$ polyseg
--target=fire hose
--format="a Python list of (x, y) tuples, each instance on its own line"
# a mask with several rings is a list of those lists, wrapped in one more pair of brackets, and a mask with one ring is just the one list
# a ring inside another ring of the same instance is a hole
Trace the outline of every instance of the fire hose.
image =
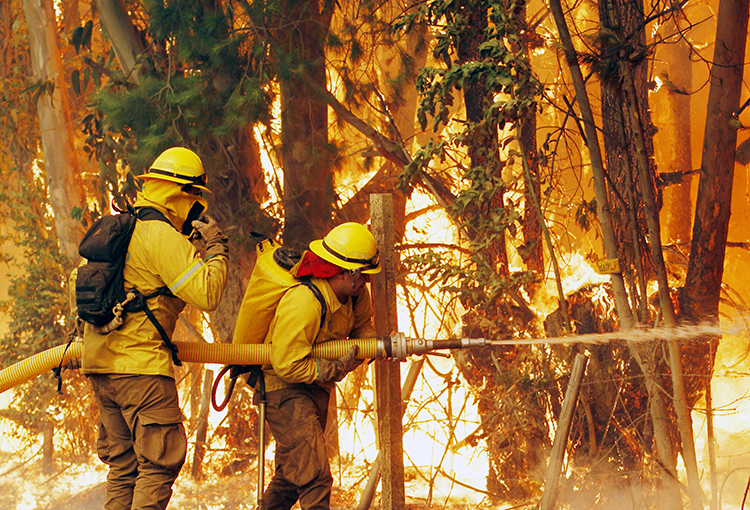
[[(311, 356), (328, 359), (337, 359), (345, 355), (354, 344), (359, 346), (358, 359), (381, 359), (388, 358), (404, 362), (410, 355), (419, 355), (442, 349), (458, 349), (481, 346), (485, 346), (582, 343), (587, 344), (597, 344), (627, 340), (633, 342), (661, 340), (690, 340), (706, 335), (720, 335), (734, 330), (724, 330), (716, 323), (704, 323), (673, 328), (641, 329), (634, 328), (624, 331), (557, 337), (502, 340), (490, 340), (482, 338), (464, 338), (432, 340), (420, 338), (408, 338), (402, 332), (386, 337), (337, 340), (315, 344)], [(178, 347), (180, 360), (184, 362), (209, 363), (228, 365), (261, 365), (270, 363), (270, 344), (239, 344), (184, 342), (173, 342)], [(69, 348), (64, 344), (48, 349), (0, 370), (0, 393), (32, 379), (73, 359), (82, 358), (83, 348), (82, 342), (72, 342)]]
[[(359, 346), (358, 359), (381, 359), (388, 358), (404, 362), (410, 355), (420, 355), (437, 349), (454, 349), (490, 345), (484, 338), (465, 338), (441, 340), (431, 340), (419, 338), (409, 338), (400, 332), (389, 337), (336, 340), (315, 344), (312, 350), (312, 356), (327, 359), (337, 359), (345, 355), (354, 344)], [(270, 364), (270, 344), (245, 344), (182, 342), (176, 341), (180, 361), (191, 363), (208, 363), (228, 365), (257, 365)], [(65, 363), (72, 359), (81, 359), (83, 352), (83, 341), (74, 341), (69, 346), (62, 344), (33, 355), (5, 368), (0, 371), (0, 393), (32, 379)]]

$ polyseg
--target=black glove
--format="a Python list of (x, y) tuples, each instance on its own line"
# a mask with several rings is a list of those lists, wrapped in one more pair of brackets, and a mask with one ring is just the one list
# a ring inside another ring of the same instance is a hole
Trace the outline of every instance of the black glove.
[(336, 360), (329, 360), (318, 358), (317, 360), (319, 371), (315, 381), (319, 383), (339, 382), (350, 372), (357, 368), (363, 361), (356, 358), (358, 351), (358, 345), (353, 345), (344, 357)]
[(215, 220), (211, 216), (203, 215), (199, 219), (192, 222), (192, 226), (198, 231), (206, 243), (205, 258), (208, 259), (217, 255), (221, 255), (228, 257), (229, 250), (228, 245), (228, 238), (220, 229)]
[(230, 371), (229, 369), (230, 379), (234, 379), (241, 375), (249, 372), (252, 370), (252, 366), (248, 365), (230, 365)]

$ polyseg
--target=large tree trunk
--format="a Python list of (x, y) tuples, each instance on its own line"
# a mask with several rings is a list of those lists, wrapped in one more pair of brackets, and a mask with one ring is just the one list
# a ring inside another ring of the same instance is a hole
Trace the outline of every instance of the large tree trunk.
[[(607, 173), (610, 185), (609, 194), (620, 257), (626, 263), (621, 267), (629, 283), (633, 308), (638, 310), (640, 321), (649, 322), (647, 307), (646, 283), (653, 276), (653, 264), (648, 255), (648, 248), (645, 244), (646, 228), (646, 215), (638, 179), (639, 159), (636, 141), (636, 128), (643, 133), (642, 153), (648, 163), (646, 168), (652, 187), (654, 174), (652, 126), (648, 102), (647, 68), (648, 60), (642, 59), (632, 63), (633, 85), (637, 96), (636, 113), (641, 121), (636, 127), (629, 119), (629, 111), (624, 105), (623, 77), (617, 65), (621, 54), (611, 47), (603, 47), (604, 54), (616, 64), (608, 67), (612, 71), (601, 76), (602, 104), (602, 127)], [(628, 0), (600, 1), (600, 17), (606, 29), (617, 30), (621, 39), (629, 43), (629, 55), (646, 46), (645, 34), (641, 29), (644, 19), (642, 2)]]
[(53, 91), (39, 95), (37, 107), (42, 144), (42, 149), (51, 206), (54, 213), (56, 229), (61, 251), (71, 263), (77, 259), (77, 246), (81, 234), (77, 228), (76, 220), (72, 216), (73, 208), (84, 206), (84, 193), (77, 179), (79, 165), (74, 146), (73, 130), (70, 118), (66, 92), (67, 87), (63, 74), (61, 57), (58, 42), (57, 24), (52, 0), (23, 0), (29, 38), (33, 78), (39, 83), (49, 83), (55, 86)]
[[(627, 225), (629, 219), (637, 224), (645, 221), (651, 250), (650, 259), (645, 256), (648, 251), (640, 249), (641, 227), (633, 228), (632, 246), (636, 255), (632, 259), (638, 267), (640, 288), (645, 290), (644, 283), (652, 277), (643, 273), (648, 261), (658, 282), (659, 300), (665, 323), (669, 328), (675, 326), (675, 314), (670, 294), (662, 252), (657, 200), (654, 191), (654, 163), (652, 158), (653, 148), (643, 65), (634, 65), (626, 58), (645, 43), (642, 35), (640, 40), (632, 41), (634, 48), (619, 51), (614, 57), (618, 60), (619, 79), (604, 84), (603, 89), (608, 90), (617, 110), (614, 115), (603, 114), (604, 119), (622, 119), (624, 125), (610, 128), (612, 139), (624, 142), (621, 148), (623, 154), (609, 168), (612, 181), (621, 184), (621, 194), (629, 197), (628, 203), (622, 202), (621, 226)], [(676, 461), (667, 414), (654, 379), (657, 373), (653, 355), (641, 347), (634, 352), (646, 378), (658, 455), (667, 472), (662, 476), (665, 492), (663, 499), (665, 504), (681, 509), (681, 498), (673, 479), (676, 474)], [(670, 360), (676, 411), (691, 491), (691, 501), (694, 506), (700, 502), (700, 492), (689, 408), (686, 404), (679, 349), (675, 342), (670, 342)], [(626, 27), (620, 34), (626, 40), (641, 32), (639, 27), (643, 24), (642, 5), (629, 1), (603, 2), (602, 17), (610, 27)], [(643, 212), (638, 216), (627, 210), (634, 202), (632, 189), (640, 188), (637, 210)], [(642, 291), (640, 298), (641, 312), (645, 321), (645, 303), (648, 298)], [(632, 180), (631, 167), (638, 173), (638, 180)], [(627, 229), (621, 227), (621, 239), (626, 239)], [(618, 153), (615, 147), (610, 144), (611, 152)], [(627, 136), (618, 136), (614, 133), (623, 133)]]
[[(519, 144), (525, 159), (524, 184), (524, 207), (522, 223), (523, 244), (517, 250), (528, 270), (534, 273), (539, 280), (530, 286), (528, 290), (533, 299), (542, 286), (545, 276), (545, 266), (543, 244), (543, 236), (547, 233), (544, 224), (544, 205), (542, 201), (537, 144), (537, 129), (536, 106), (533, 106), (527, 116), (518, 119), (517, 133), (519, 138)], [(518, 25), (524, 27), (525, 33), (531, 33), (533, 29), (527, 24), (527, 4), (523, 3), (522, 7), (514, 13)], [(530, 45), (527, 38), (523, 38), (511, 47), (516, 51), (520, 51), (525, 55), (530, 55)], [(550, 259), (556, 272), (556, 278), (559, 278), (557, 264), (552, 244), (548, 245)], [(531, 63), (529, 62), (529, 72), (531, 72)], [(563, 295), (560, 300), (565, 300)]]
[(334, 199), (332, 170), (335, 163), (336, 151), (328, 143), (328, 129), (327, 104), (316, 95), (308, 84), (309, 80), (326, 89), (325, 56), (324, 48), (333, 7), (324, 0), (286, 0), (285, 5), (285, 24), (278, 32), (277, 37), (286, 55), (300, 67), (288, 70), (280, 77), (281, 105), (281, 151), (284, 176), (284, 195), (283, 199), (285, 215), (284, 244), (297, 249), (306, 248), (310, 241), (323, 235), (331, 226), (332, 206)]
[[(691, 322), (718, 321), (720, 296), (731, 207), (737, 134), (733, 116), (739, 105), (742, 88), (743, 68), (750, 6), (748, 0), (720, 0), (718, 12), (715, 47), (710, 76), (710, 85), (701, 165), (691, 247), (685, 284), (679, 295), (683, 318)], [(689, 358), (708, 360), (707, 378), (693, 382), (697, 385), (704, 384), (708, 393), (707, 399), (710, 403), (710, 387), (718, 338), (710, 338), (700, 342), (692, 342)], [(710, 464), (713, 472), (713, 437), (709, 437)], [(712, 410), (708, 408), (709, 432), (712, 428)], [(712, 472), (712, 487), (715, 491), (716, 483)]]
[(720, 0), (717, 23), (715, 48), (710, 75), (710, 85), (701, 165), (691, 248), (685, 285), (681, 293), (680, 305), (686, 319), (695, 321), (706, 320), (717, 320), (732, 196), (737, 129), (734, 124), (733, 113), (738, 109), (742, 87), (743, 68), (748, 20), (748, 0)]

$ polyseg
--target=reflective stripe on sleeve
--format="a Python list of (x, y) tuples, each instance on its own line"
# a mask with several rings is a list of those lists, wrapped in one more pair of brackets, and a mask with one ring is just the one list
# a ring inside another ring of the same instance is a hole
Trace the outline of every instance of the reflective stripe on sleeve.
[(205, 265), (201, 259), (197, 258), (187, 269), (170, 284), (169, 283), (169, 288), (172, 293), (175, 294), (185, 286)]

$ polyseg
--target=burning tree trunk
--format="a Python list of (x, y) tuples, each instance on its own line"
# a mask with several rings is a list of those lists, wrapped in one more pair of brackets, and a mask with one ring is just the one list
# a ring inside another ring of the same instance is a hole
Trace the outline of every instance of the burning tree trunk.
[(707, 109), (707, 115), (691, 248), (686, 280), (680, 296), (680, 305), (685, 319), (693, 321), (717, 321), (732, 195), (735, 153), (737, 137), (737, 122), (733, 116), (739, 105), (742, 83), (748, 15), (748, 0), (721, 0), (719, 5), (714, 56), (712, 60), (710, 88)]
[[(718, 321), (720, 296), (732, 196), (737, 129), (735, 113), (739, 105), (742, 83), (749, 8), (749, 0), (721, 0), (719, 4), (715, 47), (710, 76), (710, 85), (701, 165), (691, 247), (685, 284), (680, 293), (680, 306), (684, 319), (692, 322), (707, 321)], [(690, 357), (708, 360), (707, 376), (702, 382), (707, 390), (707, 402), (711, 402), (710, 387), (718, 338), (710, 338), (700, 342), (693, 342)], [(714, 470), (712, 426), (712, 409), (708, 408), (710, 466)], [(712, 475), (712, 486), (715, 491), (716, 481)]]
[[(609, 196), (614, 220), (613, 227), (617, 238), (622, 271), (628, 281), (633, 308), (638, 311), (638, 320), (644, 323), (650, 323), (646, 283), (655, 272), (645, 244), (646, 221), (638, 178), (639, 150), (646, 156), (647, 175), (653, 176), (654, 171), (652, 130), (647, 98), (647, 61), (644, 57), (646, 41), (644, 31), (640, 29), (644, 22), (643, 7), (637, 1), (619, 0), (600, 1), (599, 10), (603, 28), (614, 32), (617, 37), (611, 45), (609, 39), (602, 37), (601, 58), (607, 63), (600, 66), (609, 72), (603, 71), (600, 76), (602, 95), (601, 103), (603, 141), (609, 185)], [(624, 78), (621, 69), (621, 58), (625, 58), (623, 47), (627, 48), (628, 56), (635, 55), (632, 65), (633, 85), (638, 102), (633, 104), (639, 119), (643, 119), (643, 128), (631, 122), (624, 89)], [(642, 138), (641, 149), (637, 149), (635, 127), (641, 128)]]
[[(545, 220), (541, 203), (541, 191), (536, 133), (537, 127), (536, 105), (530, 109), (529, 114), (518, 119), (517, 135), (519, 140), (520, 149), (524, 160), (524, 208), (522, 223), (523, 244), (517, 248), (518, 252), (527, 268), (540, 278), (544, 279), (545, 271), (543, 241), (543, 236), (548, 235), (543, 226)], [(527, 15), (527, 3), (522, 1), (522, 6), (513, 12), (518, 26), (524, 27), (523, 32), (525, 36), (514, 46), (525, 55), (529, 55), (533, 31), (529, 27), (526, 19)], [(530, 293), (534, 296), (539, 287), (539, 283), (534, 283), (529, 286)], [(556, 259), (551, 251), (553, 247), (549, 244), (550, 257), (556, 267)], [(532, 74), (531, 63), (527, 71)]]
[[(493, 91), (486, 88), (486, 79), (482, 76), (475, 82), (470, 82), (463, 90), (463, 94), (468, 124), (468, 139), (472, 141), (466, 144), (471, 168), (486, 174), (487, 184), (495, 183), (492, 196), (485, 199), (479, 205), (478, 216), (493, 217), (493, 210), (504, 209), (504, 201), (505, 187), (502, 183), (502, 167), (499, 163), (498, 152), (497, 126), (485, 120), (485, 113), (493, 101)], [(488, 26), (488, 4), (482, 0), (474, 1), (464, 1), (463, 11), (468, 18), (465, 22), (465, 30), (456, 45), (457, 66), (484, 59), (479, 48), (484, 39), (484, 33)], [(492, 267), (500, 276), (507, 277), (509, 273), (505, 231), (503, 229), (494, 235), (491, 230), (478, 234), (496, 237), (490, 243), (485, 253), (485, 257)], [(480, 221), (472, 221), (472, 225), (479, 226)], [(493, 229), (492, 224), (480, 230)]]
[[(617, 245), (607, 199), (607, 188), (604, 178), (604, 171), (596, 132), (585, 86), (576, 55), (559, 0), (551, 0), (551, 6), (560, 34), (573, 80), (584, 123), (594, 176), (597, 206), (607, 258), (617, 258)], [(615, 301), (622, 329), (627, 330), (633, 326), (633, 318), (629, 305), (622, 275), (613, 275), (612, 280)], [(660, 391), (654, 381), (655, 368), (642, 356), (638, 354), (638, 346), (634, 344), (631, 347), (643, 370), (650, 396), (654, 396), (653, 405), (657, 405), (661, 400), (656, 394), (650, 393)], [(652, 405), (652, 418), (654, 422), (655, 432), (660, 438), (656, 442), (666, 448), (671, 444), (671, 439), (665, 429), (659, 425), (666, 413), (654, 411)], [(673, 463), (670, 459), (675, 458), (671, 452), (658, 449), (657, 453), (663, 465), (668, 466)], [(664, 473), (665, 486), (674, 492), (676, 489), (670, 480), (671, 476)], [(666, 470), (676, 473), (676, 471), (669, 468)]]
[[(631, 122), (634, 127), (637, 151), (641, 191), (645, 205), (652, 259), (658, 284), (659, 302), (665, 325), (669, 328), (675, 327), (676, 319), (665, 268), (661, 247), (661, 237), (655, 200), (653, 196), (652, 181), (649, 176), (640, 124), (636, 108), (636, 100), (629, 63), (621, 60), (620, 64), (622, 69)], [(700, 484), (692, 427), (690, 408), (685, 392), (680, 346), (675, 339), (668, 340), (670, 369), (671, 373), (675, 408), (682, 445), (682, 452), (689, 483), (691, 507), (697, 510), (701, 509), (704, 496)]]
[[(606, 256), (609, 260), (617, 258), (617, 242), (615, 237), (604, 174), (604, 170), (596, 128), (583, 77), (564, 15), (560, 0), (551, 0), (550, 5), (560, 36), (563, 48), (574, 85), (583, 120), (594, 178), (594, 187), (597, 205), (597, 213), (601, 227)], [(611, 278), (616, 305), (622, 328), (626, 329), (633, 326), (633, 319), (623, 278), (621, 274), (613, 274)]]
[[(665, 325), (670, 328), (677, 325), (661, 247), (661, 234), (653, 183), (654, 165), (650, 156), (652, 152), (651, 138), (644, 134), (646, 126), (650, 126), (648, 111), (644, 106), (647, 102), (645, 93), (638, 93), (632, 64), (627, 55), (636, 52), (630, 49), (618, 48), (616, 55), (624, 99), (622, 117), (625, 121), (626, 132), (631, 133), (633, 143), (625, 146), (633, 148), (633, 159), (638, 170), (638, 184), (641, 194), (649, 244), (651, 249), (651, 262), (658, 285), (659, 305)], [(703, 494), (700, 487), (694, 443), (690, 410), (685, 393), (681, 356), (679, 344), (674, 340), (668, 340), (674, 402), (682, 446), (682, 450), (689, 482), (691, 505), (698, 509), (702, 504)], [(638, 19), (642, 18), (639, 8), (628, 10), (628, 1), (623, 5), (607, 2), (605, 11), (610, 24), (614, 26), (621, 25), (623, 16), (614, 13), (635, 11)], [(629, 33), (641, 33), (638, 22)], [(626, 42), (630, 37), (626, 31), (623, 38)], [(638, 89), (645, 92), (645, 85)], [(625, 16), (627, 20), (634, 16)], [(655, 421), (655, 427), (660, 425)]]

